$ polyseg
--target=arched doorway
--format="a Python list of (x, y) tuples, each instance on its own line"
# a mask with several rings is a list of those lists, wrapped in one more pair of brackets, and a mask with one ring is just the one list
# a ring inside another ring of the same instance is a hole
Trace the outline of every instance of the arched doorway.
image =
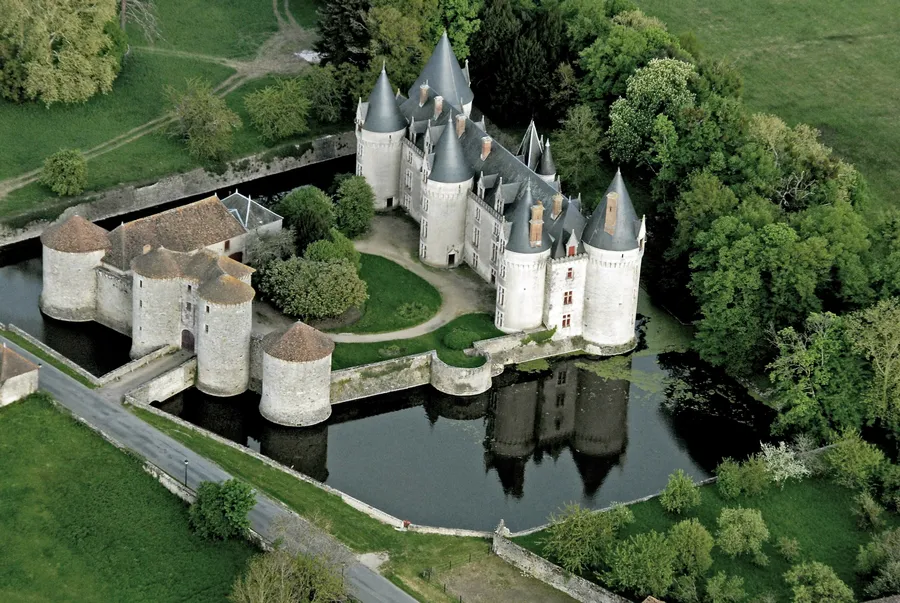
[(195, 339), (193, 333), (189, 330), (186, 329), (182, 331), (181, 341), (181, 345), (182, 349), (193, 352), (195, 347)]

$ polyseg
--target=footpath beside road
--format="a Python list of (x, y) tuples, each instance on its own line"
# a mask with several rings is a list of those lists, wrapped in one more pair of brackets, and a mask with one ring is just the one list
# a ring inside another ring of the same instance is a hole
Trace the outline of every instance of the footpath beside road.
[[(187, 464), (186, 486), (195, 490), (201, 481), (223, 481), (233, 477), (218, 466), (147, 424), (120, 405), (120, 388), (91, 390), (8, 340), (7, 345), (35, 363), (43, 363), (40, 374), (40, 387), (54, 396), (59, 403), (96, 430), (136, 453), (180, 482), (185, 482), (185, 460)], [(378, 573), (365, 566), (354, 557), (346, 567), (344, 574), (354, 596), (365, 603), (416, 603), (414, 599)], [(250, 514), (252, 529), (270, 541), (275, 540), (278, 525), (296, 525), (296, 516), (279, 503), (258, 493), (257, 502)], [(345, 548), (333, 538), (305, 521), (302, 529), (309, 530), (309, 538), (302, 539), (298, 546), (302, 552), (314, 554), (326, 543), (330, 547)]]

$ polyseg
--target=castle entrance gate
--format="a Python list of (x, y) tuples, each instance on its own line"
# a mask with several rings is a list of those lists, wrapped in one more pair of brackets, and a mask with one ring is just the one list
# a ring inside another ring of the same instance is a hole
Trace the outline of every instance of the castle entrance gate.
[(181, 342), (181, 348), (188, 351), (193, 352), (195, 347), (195, 339), (193, 333), (189, 330), (186, 329), (182, 331)]

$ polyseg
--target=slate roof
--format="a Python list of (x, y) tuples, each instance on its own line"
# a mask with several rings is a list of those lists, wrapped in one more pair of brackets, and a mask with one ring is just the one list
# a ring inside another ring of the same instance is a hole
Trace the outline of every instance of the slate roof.
[(4, 344), (0, 351), (0, 385), (10, 379), (38, 370), (39, 367), (28, 360)]
[(529, 187), (525, 187), (524, 192), (512, 207), (508, 208), (505, 215), (507, 221), (512, 222), (506, 246), (507, 250), (523, 254), (540, 253), (550, 249), (552, 242), (547, 228), (546, 219), (541, 231), (542, 236), (540, 245), (532, 246), (530, 242), (530, 231), (531, 207), (536, 203)]
[(456, 109), (462, 111), (462, 105), (472, 103), (474, 95), (453, 51), (445, 30), (428, 61), (417, 79), (409, 90), (409, 97), (418, 99), (420, 86), (425, 83), (439, 95), (443, 97), (445, 102), (453, 105)]
[(536, 170), (542, 153), (542, 145), (536, 129), (535, 123), (532, 119), (528, 127), (515, 155), (532, 170)]
[(265, 337), (264, 346), (266, 353), (273, 357), (290, 362), (310, 362), (328, 357), (332, 354), (335, 346), (333, 341), (317, 329), (298, 321), (285, 332), (271, 334)]
[(189, 252), (236, 237), (246, 232), (245, 228), (228, 210), (215, 195), (205, 199), (130, 222), (119, 226), (109, 233), (110, 247), (103, 261), (122, 270), (130, 268), (131, 260), (143, 254), (146, 244), (152, 248), (163, 247), (174, 251)]
[(148, 278), (163, 279), (183, 278), (192, 280), (198, 283), (224, 275), (229, 275), (239, 279), (245, 278), (254, 272), (252, 268), (225, 256), (219, 255), (207, 249), (202, 249), (194, 253), (182, 253), (159, 247), (132, 260), (131, 268), (135, 273)]
[(281, 216), (247, 197), (237, 192), (236, 192), (221, 200), (221, 202), (226, 208), (241, 224), (246, 230), (250, 231), (283, 219)]
[(383, 133), (396, 132), (405, 128), (408, 124), (398, 107), (397, 99), (393, 91), (384, 67), (383, 68), (368, 99), (366, 116), (362, 128), (367, 131)]
[(110, 244), (109, 232), (101, 227), (94, 224), (81, 216), (73, 215), (67, 219), (44, 230), (40, 237), (42, 244), (48, 248), (67, 253), (84, 253), (97, 251), (109, 248)]
[(207, 280), (199, 285), (198, 294), (200, 298), (211, 303), (221, 305), (237, 305), (249, 302), (254, 298), (255, 292), (253, 288), (234, 277), (229, 275), (221, 275), (215, 278)]
[[(610, 184), (600, 203), (591, 216), (584, 230), (583, 239), (585, 243), (595, 248), (614, 251), (626, 251), (638, 248), (638, 236), (640, 225), (620, 171), (618, 170), (613, 180)], [(616, 216), (613, 233), (607, 232), (604, 227), (608, 201), (608, 194), (614, 191), (618, 196)]]
[(548, 232), (553, 240), (553, 245), (551, 257), (555, 259), (567, 256), (567, 247), (574, 233), (577, 243), (576, 255), (584, 252), (581, 236), (587, 221), (582, 214), (579, 202), (574, 199), (564, 199), (562, 212), (555, 220), (551, 218)]
[(545, 142), (544, 148), (540, 156), (540, 159), (536, 170), (538, 174), (546, 176), (551, 176), (556, 174), (556, 167), (551, 154), (549, 137)]
[(466, 160), (459, 139), (456, 134), (452, 115), (448, 115), (447, 121), (442, 133), (434, 147), (434, 154), (429, 179), (439, 182), (450, 183), (462, 183), (473, 177), (473, 170)]

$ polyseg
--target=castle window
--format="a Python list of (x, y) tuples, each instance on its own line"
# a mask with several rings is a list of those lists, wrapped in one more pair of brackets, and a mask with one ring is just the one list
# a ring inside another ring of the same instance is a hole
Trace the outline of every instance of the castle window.
[(411, 199), (411, 197), (409, 193), (405, 193), (404, 196), (403, 206), (407, 208), (409, 207)]
[(496, 240), (499, 238), (500, 228), (499, 224), (495, 223), (493, 227), (493, 231), (492, 235), (494, 240)]
[(187, 287), (188, 294), (192, 292), (192, 285), (188, 284)]
[(562, 392), (557, 394), (556, 403), (556, 407), (559, 408), (563, 407), (565, 404), (565, 400), (566, 396), (564, 392)]
[(561, 427), (562, 419), (558, 417), (555, 420), (555, 430), (558, 431), (559, 431)]
[(480, 229), (478, 228), (474, 228), (473, 235), (473, 246), (477, 248), (479, 247), (480, 241)]
[(505, 291), (504, 287), (500, 286), (499, 288), (498, 286), (498, 302), (499, 306), (503, 307), (505, 304)]
[(205, 310), (206, 313), (209, 313), (210, 312), (210, 308), (209, 305), (206, 305)]
[(405, 179), (405, 185), (407, 188), (411, 188), (412, 178), (412, 172), (411, 168), (406, 170)]
[(491, 262), (496, 263), (498, 259), (498, 250), (499, 252), (498, 246), (495, 242), (492, 246)]
[(424, 212), (427, 212), (429, 208), (429, 200), (427, 197), (423, 197), (422, 202), (422, 208)]
[(143, 306), (143, 301), (141, 300), (139, 300), (139, 308), (142, 308)]
[(502, 254), (505, 250), (505, 241), (500, 240), (500, 253)]
[(231, 242), (230, 240), (226, 240), (224, 244), (224, 249), (226, 252), (230, 250), (231, 246)]
[(572, 245), (568, 247), (567, 254), (568, 257), (572, 257), (576, 255), (576, 246)]
[(475, 212), (475, 220), (476, 222), (480, 222), (481, 218), (481, 208), (477, 206), (476, 205)]
[(142, 288), (143, 284), (143, 283), (142, 279), (139, 279), (139, 288)]
[(557, 378), (557, 385), (565, 385), (567, 381), (567, 370), (563, 370), (558, 373)]
[(423, 239), (427, 238), (427, 230), (428, 226), (427, 222), (428, 221), (423, 218), (421, 222), (421, 228), (420, 232), (421, 234), (421, 238)]
[(209, 325), (205, 325), (205, 333), (209, 333)]
[(566, 291), (565, 293), (564, 291), (563, 301), (564, 305), (571, 305), (573, 300), (573, 292), (571, 291)]
[(496, 315), (496, 324), (498, 328), (499, 328), (503, 327), (504, 317), (503, 313), (499, 311)]
[(571, 316), (570, 314), (566, 314), (562, 316), (562, 328), (570, 328), (571, 324)]
[(362, 167), (361, 163), (357, 161), (356, 164), (356, 174), (357, 176), (361, 176), (362, 174)]
[(360, 144), (358, 144), (357, 153), (358, 159), (361, 159), (363, 155), (363, 146), (360, 142)]
[(500, 278), (505, 278), (506, 276), (506, 267), (505, 263), (501, 263), (500, 268)]
[(478, 256), (477, 252), (473, 252), (472, 255), (472, 265), (473, 269), (477, 269), (478, 263)]
[(411, 149), (408, 149), (407, 156), (407, 160), (410, 164), (412, 162), (413, 154)]
[(192, 304), (191, 302), (187, 302), (186, 305), (186, 309), (187, 311), (191, 311), (192, 309)]
[(427, 255), (427, 247), (424, 243), (420, 243), (420, 248), (419, 250), (420, 258), (425, 259), (426, 259)]
[(574, 279), (574, 268), (569, 267), (567, 271), (566, 280), (570, 280)]

